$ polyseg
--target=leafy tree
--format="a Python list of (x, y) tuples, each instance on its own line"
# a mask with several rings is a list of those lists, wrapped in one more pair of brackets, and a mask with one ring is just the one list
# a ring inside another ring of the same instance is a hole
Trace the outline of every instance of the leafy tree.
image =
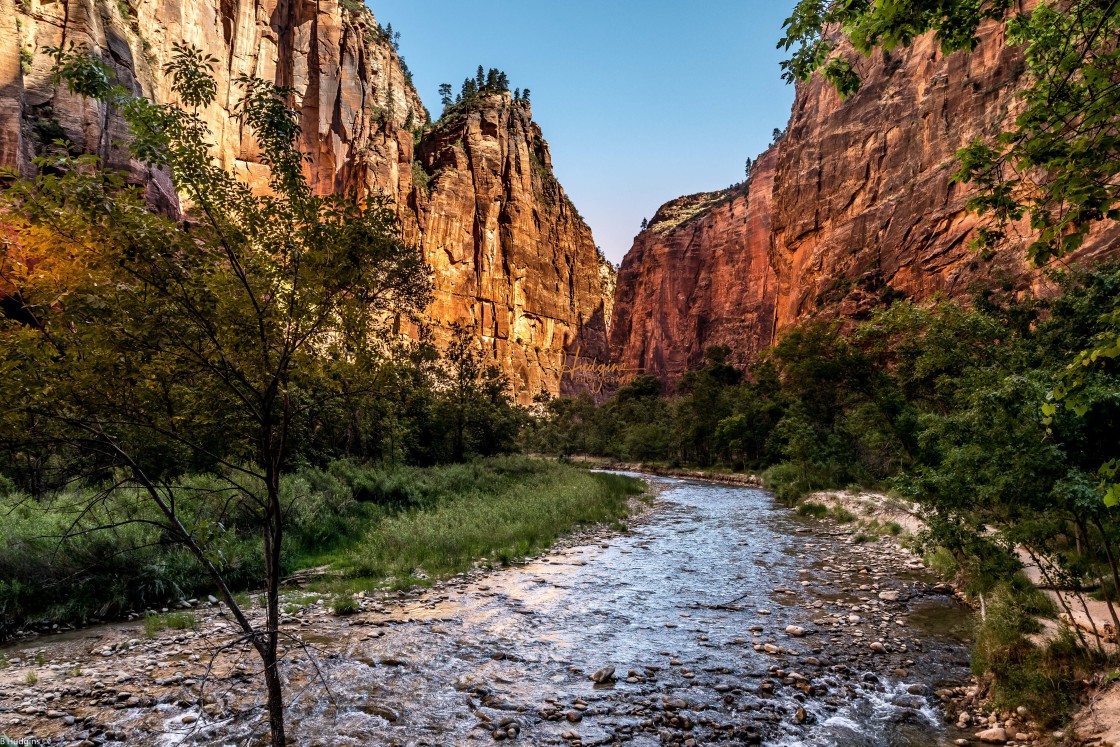
[[(281, 476), (292, 466), (292, 435), (330, 416), (330, 404), (346, 391), (362, 391), (366, 372), (378, 365), (393, 313), (417, 314), (429, 300), (427, 270), (418, 251), (402, 244), (394, 213), (386, 203), (349, 196), (316, 197), (304, 176), (298, 115), (285, 104), (292, 92), (248, 76), (236, 81), (244, 92), (237, 108), (270, 170), (270, 195), (258, 196), (215, 163), (208, 150), (212, 136), (199, 114), (216, 96), (212, 56), (178, 43), (166, 70), (179, 102), (161, 105), (134, 96), (112, 81), (110, 67), (82, 50), (55, 48), (56, 74), (74, 92), (117, 110), (129, 124), (133, 157), (154, 167), (169, 169), (188, 207), (184, 223), (148, 211), (140, 192), (87, 156), (45, 159), (34, 182), (17, 183), (4, 193), (3, 221), (14, 240), (0, 247), (5, 286), (15, 287), (24, 318), (0, 329), (0, 417), (9, 447), (34, 453), (47, 449), (73, 474), (114, 477), (88, 509), (94, 516), (105, 499), (139, 500), (158, 508), (165, 537), (186, 547), (206, 570), (243, 636), (262, 661), (272, 745), (285, 745), (284, 705), (278, 655), (280, 558), (290, 504), (281, 490)], [(258, 625), (247, 618), (225, 580), (222, 552), (213, 542), (232, 512), (248, 518), (260, 537), (265, 570), (265, 621)], [(188, 469), (211, 470), (227, 487), (192, 510), (177, 501), (177, 479)]]
[[(860, 78), (833, 36), (824, 31), (825, 24), (837, 24), (859, 53), (906, 45), (919, 35), (932, 30), (945, 52), (973, 49), (978, 28), (985, 19), (1004, 19), (1009, 42), (1024, 49), (1029, 83), (1020, 93), (1023, 108), (1009, 129), (991, 138), (976, 141), (960, 151), (956, 180), (978, 187), (968, 206), (991, 221), (973, 242), (980, 247), (993, 247), (1008, 238), (1009, 233), (1027, 219), (1032, 237), (1027, 252), (1031, 260), (1041, 266), (1077, 250), (1094, 227), (1120, 220), (1120, 45), (1120, 4), (1112, 0), (1073, 0), (1061, 3), (1043, 2), (1027, 13), (1016, 13), (1010, 0), (895, 0), (873, 3), (836, 3), (825, 0), (801, 0), (786, 23), (786, 34), (779, 46), (796, 51), (783, 65), (787, 79), (806, 79), (819, 69), (845, 96), (859, 90)], [(1120, 355), (1120, 317), (1111, 316), (1097, 341), (1076, 356), (1043, 412), (1050, 419), (1065, 401), (1078, 413), (1088, 411), (1082, 396), (1086, 371)], [(1107, 502), (1120, 504), (1119, 457), (1115, 454), (1102, 467)]]
[(441, 398), (446, 433), (451, 434), (450, 456), (453, 461), (463, 461), (468, 454), (490, 455), (510, 450), (521, 425), (518, 412), (507, 396), (508, 382), (500, 368), (495, 364), (486, 362), (475, 331), (466, 325), (454, 324), (452, 328), (452, 338), (444, 357), (444, 389)]
[(445, 110), (451, 107), (453, 103), (452, 90), (451, 84), (446, 83), (439, 85), (439, 92), (441, 99), (441, 103), (444, 109)]

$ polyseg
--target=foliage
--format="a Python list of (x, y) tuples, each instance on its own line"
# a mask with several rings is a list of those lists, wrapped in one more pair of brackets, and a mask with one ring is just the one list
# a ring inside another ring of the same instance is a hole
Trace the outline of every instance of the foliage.
[[(72, 91), (117, 110), (130, 128), (132, 156), (150, 167), (168, 169), (187, 205), (183, 224), (148, 210), (142, 194), (89, 156), (40, 158), (36, 180), (17, 183), (4, 194), (5, 241), (0, 271), (19, 306), (16, 321), (4, 326), (0, 361), (3, 428), (10, 451), (54, 459), (62, 479), (96, 476), (103, 487), (90, 495), (84, 512), (110, 528), (133, 522), (146, 503), (160, 510), (145, 517), (200, 562), (264, 664), (273, 744), (284, 743), (283, 705), (278, 660), (278, 590), (284, 530), (292, 506), (282, 494), (282, 474), (292, 469), (292, 437), (298, 430), (313, 430), (332, 409), (327, 404), (364, 387), (364, 374), (382, 358), (394, 314), (417, 314), (428, 303), (428, 276), (419, 251), (402, 243), (393, 211), (384, 202), (359, 200), (356, 195), (316, 196), (305, 179), (298, 115), (286, 103), (292, 92), (255, 78), (238, 78), (243, 95), (237, 107), (243, 125), (256, 137), (262, 163), (270, 169), (269, 195), (257, 195), (212, 160), (209, 130), (199, 114), (217, 96), (213, 57), (178, 42), (165, 71), (178, 101), (162, 105), (137, 97), (111, 80), (111, 68), (75, 46), (48, 50), (56, 58), (55, 77)], [(220, 546), (221, 525), (241, 517), (259, 532), (265, 574), (266, 620), (263, 626), (250, 622), (230, 594)], [(185, 469), (216, 474), (227, 502), (199, 502), (212, 511), (185, 515), (175, 501)]]
[(1003, 17), (1012, 4), (1011, 0), (881, 0), (877, 2), (839, 2), (835, 0), (800, 0), (784, 24), (785, 35), (778, 44), (779, 49), (794, 50), (792, 56), (782, 63), (783, 77), (789, 82), (805, 80), (818, 71), (846, 97), (859, 89), (860, 80), (849, 59), (838, 52), (837, 29), (841, 32), (858, 52), (867, 55), (878, 48), (889, 51), (901, 46), (907, 46), (920, 35), (932, 31), (944, 52), (973, 48), (976, 43), (976, 32), (983, 19)]
[[(1046, 301), (985, 292), (968, 305), (940, 300), (922, 305), (898, 301), (847, 328), (817, 320), (788, 331), (766, 355), (741, 372), (731, 365), (731, 351), (716, 348), (665, 397), (656, 378), (637, 376), (601, 405), (588, 398), (547, 403), (544, 416), (524, 432), (531, 449), (563, 455), (586, 453), (621, 459), (756, 469), (781, 501), (793, 505), (812, 492), (855, 485), (896, 492), (923, 505), (929, 532), (918, 541), (943, 573), (962, 579), (970, 593), (988, 595), (1022, 569), (1015, 547), (1046, 560), (1044, 570), (1053, 586), (1090, 589), (1120, 586), (1120, 517), (1101, 502), (1096, 467), (1112, 454), (1120, 437), (1120, 370), (1110, 363), (1085, 371), (1080, 412), (1043, 407), (1071, 357), (1110, 327), (1109, 315), (1120, 313), (1120, 266), (1053, 276), (1061, 294)], [(814, 516), (824, 509), (813, 503), (801, 503), (800, 512)], [(855, 519), (841, 508), (831, 514), (837, 522)]]
[[(1112, 0), (1075, 0), (1040, 3), (1029, 12), (1014, 12), (1010, 0), (894, 0), (872, 3), (850, 3), (827, 0), (801, 0), (785, 24), (786, 34), (779, 46), (795, 52), (783, 65), (788, 80), (805, 80), (818, 70), (846, 96), (858, 91), (860, 80), (850, 58), (839, 49), (838, 39), (845, 36), (860, 54), (907, 45), (920, 35), (932, 31), (946, 52), (974, 48), (980, 24), (987, 19), (1004, 19), (1008, 43), (1023, 48), (1028, 82), (1021, 90), (1022, 108), (1007, 131), (976, 141), (959, 151), (956, 180), (977, 187), (968, 207), (989, 219), (973, 244), (987, 250), (1019, 232), (1029, 233), (1028, 257), (1043, 266), (1077, 251), (1094, 228), (1120, 220), (1120, 42), (1120, 4)], [(1065, 404), (1078, 413), (1087, 411), (1087, 375), (1097, 367), (1110, 367), (1120, 351), (1120, 317), (1102, 310), (1103, 331), (1073, 358), (1042, 409), (1048, 423)], [(1105, 501), (1111, 506), (1120, 505), (1120, 455), (1113, 449), (1094, 468), (1100, 474)]]
[[(508, 74), (496, 68), (485, 69), (479, 64), (475, 77), (464, 79), (458, 94), (452, 97), (452, 84), (445, 83), (440, 85), (439, 91), (443, 108), (441, 119), (476, 108), (487, 95), (510, 93), (510, 83)], [(523, 95), (519, 88), (514, 101), (528, 101), (528, 88)]]
[[(322, 469), (306, 467), (282, 478), (282, 493), (292, 506), (281, 563), (284, 574), (329, 564), (353, 577), (376, 576), (365, 587), (390, 582), (398, 586), (420, 582), (411, 572), (421, 566), (429, 577), (456, 573), (479, 557), (510, 558), (547, 547), (556, 537), (584, 522), (610, 522), (626, 516), (626, 498), (637, 490), (637, 481), (587, 473), (566, 465), (517, 457), (496, 458), (431, 468), (365, 464), (350, 460), (335, 461)], [(38, 622), (79, 622), (119, 616), (129, 611), (171, 605), (179, 600), (213, 593), (214, 586), (203, 568), (183, 550), (161, 541), (161, 530), (147, 520), (96, 532), (100, 517), (81, 514), (94, 488), (81, 488), (33, 499), (17, 493), (0, 498), (0, 541), (7, 550), (0, 557), (0, 617), (5, 625), (0, 637), (23, 625)], [(257, 533), (248, 516), (234, 512), (210, 540), (221, 556), (231, 589), (260, 589), (265, 581)], [(184, 478), (176, 500), (184, 515), (206, 514), (230, 498), (221, 481), (207, 474)], [(104, 507), (110, 516), (129, 510), (136, 519), (157, 518), (155, 508), (117, 496), (120, 505)], [(179, 628), (190, 613), (145, 616), (145, 628), (151, 636), (168, 627)], [(248, 607), (248, 596), (234, 595), (239, 607)]]

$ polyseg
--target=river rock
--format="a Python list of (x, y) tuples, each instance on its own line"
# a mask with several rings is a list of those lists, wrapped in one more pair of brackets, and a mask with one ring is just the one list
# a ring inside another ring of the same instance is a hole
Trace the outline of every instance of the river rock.
[(794, 625), (790, 625), (785, 628), (785, 632), (789, 635), (795, 637), (804, 637), (807, 633), (806, 629), (800, 626)]
[(589, 679), (596, 683), (601, 684), (613, 682), (615, 678), (615, 667), (609, 665), (599, 669), (590, 675)]
[(878, 598), (883, 601), (894, 602), (900, 601), (901, 596), (900, 592), (896, 590), (879, 591)]
[(977, 733), (976, 737), (985, 743), (1000, 744), (1005, 744), (1008, 740), (1008, 736), (1005, 729), (997, 727), (982, 731)]

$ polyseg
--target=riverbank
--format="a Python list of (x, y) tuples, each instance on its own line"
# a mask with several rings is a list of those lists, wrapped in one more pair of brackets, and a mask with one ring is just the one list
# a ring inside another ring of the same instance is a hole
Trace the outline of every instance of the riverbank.
[[(882, 532), (900, 536), (910, 547), (909, 538), (927, 529), (919, 505), (899, 498), (876, 493), (851, 491), (822, 491), (805, 496), (801, 505), (803, 512), (838, 518), (855, 537)], [(1023, 576), (1054, 603), (1056, 609), (1063, 610), (1055, 619), (1039, 618), (1040, 632), (1030, 637), (1034, 645), (1045, 649), (1074, 628), (1089, 638), (1091, 647), (1099, 647), (1116, 659), (1117, 643), (1110, 611), (1103, 602), (1084, 598), (1069, 591), (1050, 587), (1046, 576), (1040, 572), (1027, 552), (1020, 550), (1019, 555), (1024, 564)], [(1120, 683), (1110, 676), (1111, 668), (1082, 683), (1084, 691), (1080, 699), (1080, 705), (1070, 712), (1067, 727), (1036, 732), (1046, 735), (1039, 744), (1090, 744), (1105, 747), (1120, 747)], [(982, 698), (955, 704), (959, 718), (965, 724), (976, 725), (978, 718), (982, 727), (977, 734), (995, 729), (990, 718), (1006, 720), (1015, 717), (1022, 708), (1007, 710), (994, 707), (988, 698)], [(975, 598), (965, 594), (963, 580), (959, 577), (951, 580), (956, 596), (964, 603), (976, 605)], [(990, 689), (990, 677), (973, 679), (979, 694)], [(1000, 744), (998, 730), (983, 741)], [(821, 506), (828, 512), (804, 511), (806, 507)], [(1015, 739), (1010, 729), (1003, 729), (1009, 743)]]
[[(312, 577), (323, 592), (349, 592), (380, 587), (406, 588), (467, 571), (478, 565), (501, 565), (536, 554), (582, 526), (623, 522), (633, 511), (632, 499), (644, 489), (639, 481), (616, 475), (596, 474), (577, 467), (521, 457), (499, 457), (466, 464), (427, 468), (381, 467), (338, 462), (326, 470), (304, 470), (285, 479), (284, 490), (293, 497), (282, 560), (285, 574), (304, 580)], [(15, 495), (1, 498), (11, 510), (0, 512), (0, 543), (6, 548), (0, 559), (0, 610), (4, 611), (0, 632), (17, 638), (115, 620), (135, 620), (164, 607), (181, 608), (211, 593), (209, 578), (183, 549), (160, 542), (160, 529), (139, 522), (100, 531), (74, 532), (66, 541), (58, 540), (81, 515), (82, 495), (68, 494), (42, 503)], [(228, 583), (237, 591), (263, 586), (259, 543), (251, 526), (240, 526), (234, 514), (211, 530), (211, 544), (223, 562)], [(134, 520), (155, 519), (148, 503), (125, 494), (106, 507)], [(185, 479), (184, 504), (205, 490), (225, 501), (230, 487), (214, 478)], [(183, 515), (207, 515), (198, 505), (187, 504)]]
[(667, 477), (704, 480), (722, 484), (756, 488), (765, 488), (762, 479), (756, 475), (729, 471), (676, 468), (655, 464), (627, 462), (583, 455), (577, 455), (566, 459), (570, 463), (582, 465), (596, 469), (641, 473)]
[[(966, 649), (957, 635), (959, 610), (953, 601), (902, 549), (889, 541), (855, 542), (844, 528), (805, 519), (758, 491), (653, 479), (665, 492), (656, 507), (623, 534), (608, 525), (568, 539), (533, 561), (488, 570), (480, 568), (421, 589), (354, 594), (355, 614), (334, 615), (332, 596), (306, 589), (288, 593), (282, 625), (293, 732), (310, 745), (405, 744), (411, 740), (474, 745), (515, 738), (541, 745), (596, 745), (653, 737), (665, 744), (776, 743), (810, 737), (818, 744), (912, 744), (917, 735), (946, 733), (934, 706), (945, 698), (968, 696)], [(235, 639), (221, 608), (203, 603), (187, 627), (146, 630), (137, 622), (24, 645), (0, 678), (0, 733), (138, 744), (241, 743), (259, 728), (254, 659), (223, 654), (208, 672), (210, 653)], [(588, 678), (613, 667), (602, 685)]]

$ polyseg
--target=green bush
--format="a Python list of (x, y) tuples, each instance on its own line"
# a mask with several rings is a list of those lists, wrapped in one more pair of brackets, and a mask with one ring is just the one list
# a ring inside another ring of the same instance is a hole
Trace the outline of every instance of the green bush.
[(355, 614), (361, 611), (361, 607), (351, 595), (343, 594), (336, 595), (331, 603), (331, 608), (334, 615), (339, 616), (346, 616)]
[(829, 509), (825, 506), (821, 504), (812, 502), (805, 502), (798, 504), (796, 511), (799, 515), (805, 516), (809, 516), (820, 519), (828, 515)]

